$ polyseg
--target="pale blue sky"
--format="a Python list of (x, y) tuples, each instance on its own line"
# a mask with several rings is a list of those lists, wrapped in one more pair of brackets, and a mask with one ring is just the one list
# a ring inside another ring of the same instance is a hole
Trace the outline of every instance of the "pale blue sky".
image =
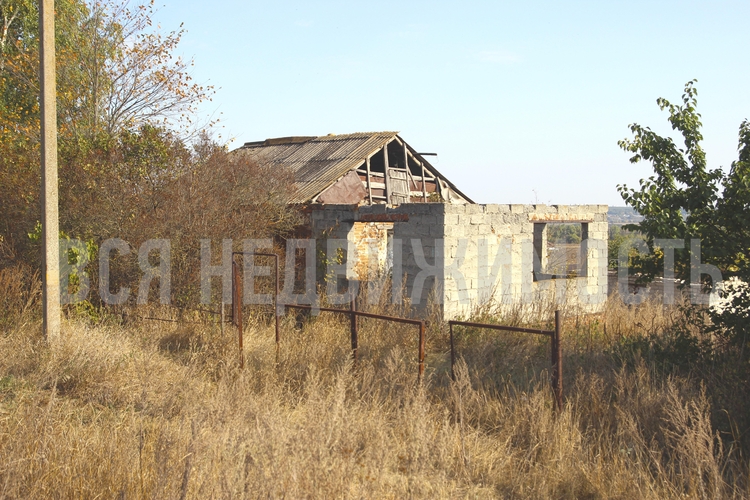
[(434, 165), (475, 201), (485, 203), (600, 203), (624, 205), (615, 188), (618, 183), (633, 185), (652, 172), (647, 164), (631, 165), (616, 141), (629, 136), (628, 123), (637, 122), (668, 134), (666, 116), (654, 103), (659, 96), (678, 102), (686, 81), (697, 78), (708, 163), (727, 167), (736, 156), (738, 124), (750, 115), (750, 1), (657, 1), (417, 2), (284, 2), (164, 0), (156, 16), (164, 30), (176, 29), (182, 21), (187, 31), (179, 52), (196, 62), (192, 73), (196, 81), (217, 86), (216, 96), (202, 111), (220, 116), (223, 138), (234, 138), (233, 146), (270, 137), (396, 130), (418, 151), (439, 153)]

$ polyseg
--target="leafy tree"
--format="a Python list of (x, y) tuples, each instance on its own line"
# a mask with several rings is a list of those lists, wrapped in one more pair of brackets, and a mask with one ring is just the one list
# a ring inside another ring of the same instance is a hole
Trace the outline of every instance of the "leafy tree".
[[(178, 143), (195, 121), (195, 106), (209, 97), (212, 89), (193, 84), (187, 71), (188, 63), (173, 55), (183, 31), (162, 34), (150, 28), (154, 2), (133, 4), (114, 1), (57, 0), (56, 7), (57, 96), (58, 101), (60, 204), (61, 228), (74, 237), (101, 234), (105, 217), (112, 214), (113, 196), (124, 202), (122, 191), (137, 192), (139, 200), (129, 199), (131, 210), (135, 201), (153, 202), (156, 189), (178, 174), (180, 161), (167, 161), (164, 155), (173, 154), (185, 158), (186, 145)], [(0, 0), (0, 169), (0, 231), (28, 262), (36, 259), (26, 238), (39, 219), (39, 75), (38, 2), (30, 0)], [(106, 188), (115, 188), (113, 193), (104, 192)]]
[[(663, 98), (656, 99), (660, 109), (668, 111), (670, 125), (681, 135), (682, 143), (679, 147), (672, 138), (659, 136), (649, 128), (634, 123), (630, 127), (634, 137), (618, 142), (621, 148), (633, 154), (629, 161), (634, 163), (644, 160), (652, 163), (655, 175), (641, 181), (638, 190), (622, 185), (617, 187), (625, 202), (637, 210), (645, 219), (640, 223), (625, 228), (641, 231), (651, 252), (634, 257), (634, 265), (646, 280), (652, 279), (664, 269), (665, 251), (657, 245), (657, 239), (676, 239), (684, 242), (684, 248), (674, 250), (676, 277), (690, 282), (692, 249), (690, 239), (700, 240), (700, 255), (692, 257), (718, 267), (724, 278), (735, 276), (745, 282), (750, 282), (750, 206), (750, 124), (746, 119), (739, 127), (739, 158), (731, 164), (729, 171), (708, 168), (705, 153), (701, 145), (702, 138), (700, 115), (697, 111), (697, 91), (693, 80), (686, 84), (681, 105), (675, 105)], [(711, 313), (715, 327), (736, 341), (750, 326), (750, 294), (746, 289), (735, 296), (734, 302), (744, 322), (733, 319), (730, 326), (729, 316), (715, 310)]]
[[(212, 88), (194, 84), (188, 72), (190, 62), (174, 56), (174, 51), (181, 39), (183, 30), (163, 34), (151, 28), (154, 2), (134, 4), (112, 0), (93, 2), (81, 0), (57, 0), (56, 5), (56, 35), (58, 102), (60, 134), (90, 138), (99, 133), (115, 134), (121, 130), (140, 126), (145, 123), (167, 125), (174, 129), (189, 129), (198, 103), (211, 97)], [(32, 120), (26, 134), (37, 137), (38, 109), (38, 16), (37, 3), (29, 0), (0, 0), (0, 16), (4, 29), (0, 36), (0, 68), (2, 72), (4, 112), (0, 126), (13, 130), (16, 123)]]
[[(154, 2), (141, 3), (77, 0), (56, 0), (57, 93), (59, 134), (60, 228), (65, 237), (83, 240), (90, 250), (111, 236), (125, 239), (135, 251), (145, 239), (168, 238), (171, 242), (173, 288), (181, 304), (197, 300), (200, 239), (247, 238), (275, 236), (289, 231), (298, 223), (297, 213), (286, 204), (292, 184), (289, 171), (255, 163), (240, 156), (231, 155), (205, 133), (194, 134), (196, 106), (211, 95), (212, 89), (192, 83), (187, 70), (189, 63), (173, 55), (183, 31), (162, 34), (151, 28)], [(6, 249), (0, 268), (6, 267), (9, 260), (20, 261), (33, 268), (39, 261), (40, 178), (39, 163), (39, 51), (37, 2), (30, 0), (0, 0), (0, 125), (0, 241)], [(133, 252), (114, 261), (110, 270), (113, 287), (131, 286), (141, 275)], [(95, 284), (98, 262), (94, 258), (86, 272)]]
[(613, 269), (617, 269), (619, 262), (620, 247), (626, 246), (630, 248), (628, 255), (630, 260), (638, 255), (635, 245), (637, 241), (642, 239), (640, 233), (626, 230), (622, 226), (613, 224), (609, 226), (608, 253), (608, 266)]
[[(629, 126), (635, 137), (618, 142), (621, 148), (634, 154), (629, 161), (634, 163), (644, 160), (652, 162), (655, 175), (641, 181), (638, 191), (621, 184), (618, 189), (625, 202), (636, 209), (644, 218), (641, 223), (625, 227), (641, 231), (645, 235), (649, 248), (653, 251), (655, 238), (671, 238), (685, 241), (694, 238), (701, 240), (701, 261), (715, 265), (727, 276), (737, 275), (745, 279), (750, 277), (748, 262), (750, 245), (750, 227), (746, 222), (750, 209), (750, 125), (746, 120), (740, 125), (739, 160), (732, 163), (730, 171), (725, 174), (720, 168), (712, 169), (707, 168), (706, 155), (700, 143), (702, 139), (700, 115), (696, 110), (697, 92), (692, 81), (686, 84), (682, 105), (674, 105), (662, 98), (657, 100), (659, 108), (669, 110), (669, 122), (682, 136), (684, 146), (680, 147), (669, 137), (661, 137), (649, 128), (634, 124)], [(653, 279), (663, 268), (663, 252), (652, 252), (639, 258), (640, 270)], [(690, 248), (686, 243), (686, 248), (676, 250), (676, 275), (688, 281), (690, 277)]]

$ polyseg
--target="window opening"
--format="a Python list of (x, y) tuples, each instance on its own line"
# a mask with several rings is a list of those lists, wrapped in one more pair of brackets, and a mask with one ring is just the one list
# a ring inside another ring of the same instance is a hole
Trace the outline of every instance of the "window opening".
[(574, 278), (586, 275), (586, 255), (584, 244), (588, 237), (588, 223), (559, 222), (534, 223), (534, 275), (536, 280), (562, 278)]

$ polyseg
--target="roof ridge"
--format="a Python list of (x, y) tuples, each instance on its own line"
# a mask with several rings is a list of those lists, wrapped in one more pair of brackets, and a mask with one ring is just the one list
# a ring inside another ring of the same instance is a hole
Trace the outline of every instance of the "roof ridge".
[(399, 131), (369, 131), (367, 132), (357, 132), (342, 134), (335, 134), (331, 133), (321, 136), (316, 137), (317, 139), (326, 138), (346, 138), (354, 136), (364, 136), (387, 135), (389, 136), (394, 135), (398, 135)]
[(346, 140), (354, 138), (360, 138), (382, 136), (390, 137), (398, 135), (398, 131), (378, 131), (376, 132), (357, 132), (345, 134), (330, 134), (318, 136), (289, 136), (273, 138), (268, 138), (261, 141), (255, 141), (245, 142), (241, 148), (251, 148), (282, 145), (299, 144), (314, 141), (324, 142), (325, 141)]

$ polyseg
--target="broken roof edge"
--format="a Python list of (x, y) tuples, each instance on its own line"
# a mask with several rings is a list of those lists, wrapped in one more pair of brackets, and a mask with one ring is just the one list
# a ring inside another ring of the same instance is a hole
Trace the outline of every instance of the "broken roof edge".
[[(348, 134), (334, 137), (348, 138), (359, 135), (388, 134), (394, 135), (384, 143), (388, 144), (394, 140), (398, 140), (402, 144), (406, 146), (414, 157), (419, 159), (424, 164), (425, 168), (431, 172), (435, 177), (440, 179), (446, 183), (451, 189), (465, 200), (468, 204), (477, 204), (454, 185), (446, 176), (441, 173), (432, 165), (419, 153), (400, 136), (398, 132), (372, 132), (368, 133), (360, 133)], [(317, 202), (318, 198), (330, 188), (353, 170), (349, 170), (327, 186), (317, 194), (308, 199), (307, 202)], [(375, 153), (373, 152), (370, 156)]]
[(432, 174), (440, 178), (448, 184), (451, 189), (461, 196), (464, 200), (470, 204), (477, 204), (473, 200), (466, 195), (453, 184), (446, 176), (441, 173), (432, 165), (426, 159), (426, 158), (419, 153), (413, 148), (402, 138), (397, 134), (396, 136), (410, 151), (415, 157), (419, 157), (424, 163), (426, 168), (431, 171)]
[[(435, 177), (441, 179), (453, 191), (469, 204), (477, 204), (464, 193), (452, 182), (401, 137), (398, 131), (381, 131), (379, 132), (358, 132), (347, 134), (329, 134), (321, 136), (290, 136), (267, 139), (263, 141), (246, 142), (234, 151), (249, 150), (263, 147), (302, 144), (309, 142), (325, 142), (367, 137), (371, 138), (379, 136), (384, 145), (396, 140), (407, 146), (412, 155), (423, 163), (426, 169), (432, 173)], [(314, 202), (319, 196), (347, 174), (351, 169), (334, 179), (314, 195), (306, 194), (303, 199), (293, 196), (293, 203), (305, 203)], [(376, 151), (372, 151), (361, 158), (363, 162)]]

